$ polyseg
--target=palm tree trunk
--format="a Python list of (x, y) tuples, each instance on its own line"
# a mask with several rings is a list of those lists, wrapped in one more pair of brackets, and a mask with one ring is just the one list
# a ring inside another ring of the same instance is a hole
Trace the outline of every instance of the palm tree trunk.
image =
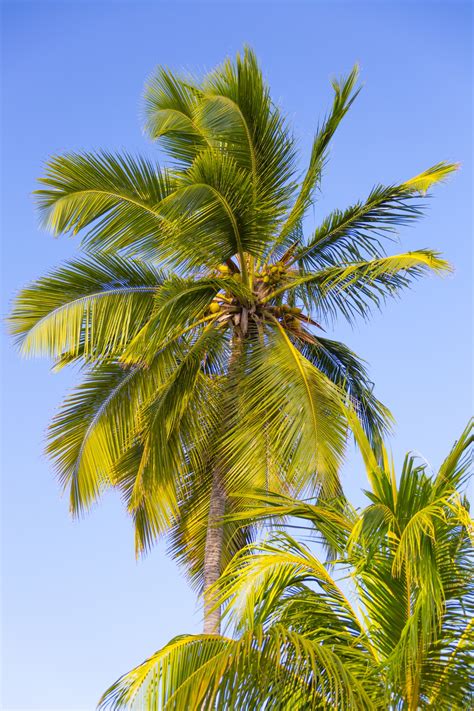
[[(210, 504), (206, 536), (204, 563), (204, 586), (203, 590), (204, 608), (204, 621), (203, 630), (204, 634), (220, 634), (221, 626), (221, 608), (213, 605), (209, 593), (210, 588), (218, 579), (222, 572), (222, 558), (224, 543), (224, 528), (222, 520), (225, 513), (226, 501), (226, 494), (223, 479), (222, 467), (215, 463), (212, 475), (212, 482), (210, 498)], [(234, 332), (228, 368), (229, 383), (237, 375), (236, 370), (242, 347), (242, 341), (241, 334)]]
[(216, 467), (213, 471), (209, 513), (205, 547), (204, 570), (204, 625), (203, 630), (204, 634), (220, 634), (221, 620), (220, 606), (214, 609), (209, 594), (209, 589), (217, 580), (221, 573), (224, 530), (222, 523), (222, 518), (225, 512), (226, 498), (220, 470)]

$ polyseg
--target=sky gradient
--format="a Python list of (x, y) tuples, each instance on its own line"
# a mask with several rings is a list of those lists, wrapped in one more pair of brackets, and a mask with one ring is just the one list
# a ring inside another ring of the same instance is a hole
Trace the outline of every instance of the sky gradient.
[[(2, 2), (3, 32), (2, 314), (6, 314), (14, 291), (76, 252), (77, 242), (67, 238), (55, 239), (39, 229), (31, 193), (49, 154), (104, 147), (156, 155), (157, 149), (142, 136), (139, 103), (144, 81), (158, 63), (202, 73), (247, 44), (256, 49), (275, 98), (288, 114), (300, 143), (303, 169), (307, 162), (312, 136), (331, 101), (330, 78), (347, 73), (358, 60), (364, 89), (336, 135), (319, 198), (307, 227), (319, 222), (328, 211), (366, 197), (374, 184), (403, 181), (440, 160), (461, 161), (462, 171), (435, 190), (425, 219), (401, 232), (401, 250), (428, 247), (439, 250), (455, 265), (453, 276), (424, 279), (368, 322), (352, 329), (341, 322), (330, 335), (343, 341), (367, 361), (379, 398), (391, 408), (398, 425), (389, 443), (399, 464), (406, 450), (417, 449), (436, 467), (466, 423), (472, 409), (472, 220), (471, 5), (463, 2), (209, 2)], [(21, 360), (5, 333), (2, 370), (2, 711), (91, 711), (106, 686), (178, 633), (200, 631), (201, 613), (185, 580), (160, 543), (144, 560), (134, 560), (132, 528), (116, 495), (109, 494), (81, 521), (71, 521), (49, 462), (43, 456), (44, 433), (51, 416), (78, 375), (64, 371), (53, 376), (47, 361)], [(351, 456), (344, 470), (345, 492), (358, 503), (365, 483), (359, 459)]]

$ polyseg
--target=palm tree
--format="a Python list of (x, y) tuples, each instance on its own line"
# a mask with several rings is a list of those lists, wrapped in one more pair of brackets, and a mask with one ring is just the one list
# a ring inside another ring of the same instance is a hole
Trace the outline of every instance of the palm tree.
[(474, 688), (469, 670), (472, 659), (474, 598), (472, 525), (467, 502), (462, 492), (468, 476), (469, 450), (474, 440), (471, 421), (435, 475), (430, 476), (427, 464), (408, 453), (398, 480), (385, 452), (378, 462), (365, 435), (359, 433), (369, 481), (368, 506), (360, 513), (341, 501), (332, 506), (302, 502), (279, 495), (263, 496), (246, 515), (270, 517), (292, 516), (305, 522), (306, 533), (316, 532), (333, 554), (332, 567), (322, 563), (309, 548), (283, 531), (240, 551), (225, 571), (216, 591), (238, 638), (211, 635), (183, 636), (175, 639), (111, 687), (100, 702), (100, 709), (275, 709), (406, 709), (410, 711), (427, 708), (462, 710), (472, 708)]
[[(296, 180), (296, 146), (283, 115), (273, 103), (253, 53), (249, 49), (197, 82), (160, 68), (145, 90), (148, 135), (161, 142), (171, 161), (164, 170), (151, 160), (104, 152), (53, 156), (36, 193), (44, 225), (55, 234), (80, 234), (84, 255), (63, 265), (23, 290), (16, 300), (10, 320), (23, 354), (52, 356), (57, 368), (79, 362), (86, 370), (84, 381), (68, 398), (50, 427), (48, 451), (56, 464), (61, 484), (70, 491), (70, 509), (75, 516), (89, 507), (108, 486), (119, 489), (135, 524), (137, 553), (149, 548), (160, 533), (169, 532), (173, 554), (184, 564), (193, 583), (208, 590), (235, 552), (252, 539), (252, 525), (220, 524), (223, 514), (238, 510), (242, 502), (227, 495), (252, 486), (298, 495), (305, 487), (333, 496), (338, 489), (338, 468), (344, 452), (347, 424), (346, 403), (351, 402), (372, 442), (380, 440), (391, 420), (388, 412), (375, 397), (363, 364), (346, 346), (320, 334), (338, 315), (352, 321), (369, 313), (425, 272), (444, 272), (449, 266), (435, 252), (425, 249), (387, 257), (381, 242), (421, 215), (420, 196), (457, 167), (443, 162), (399, 185), (375, 187), (366, 200), (330, 214), (310, 235), (304, 235), (303, 221), (318, 186), (332, 136), (356, 96), (357, 67), (342, 82), (334, 82), (333, 106), (316, 133), (308, 168), (301, 180)], [(205, 631), (219, 631), (219, 611), (205, 608)]]

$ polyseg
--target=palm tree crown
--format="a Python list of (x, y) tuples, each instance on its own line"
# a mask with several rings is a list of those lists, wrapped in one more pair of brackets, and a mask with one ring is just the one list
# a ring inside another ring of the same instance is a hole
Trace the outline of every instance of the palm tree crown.
[(407, 454), (398, 482), (385, 451), (379, 462), (362, 432), (358, 432), (370, 484), (368, 507), (359, 513), (344, 502), (310, 504), (279, 495), (263, 495), (244, 515), (276, 518), (292, 516), (301, 521), (309, 534), (313, 529), (329, 550), (332, 566), (324, 565), (312, 551), (285, 532), (274, 533), (270, 538), (239, 551), (214, 590), (236, 632), (237, 638), (207, 635), (178, 637), (111, 687), (103, 697), (100, 708), (126, 709), (276, 709), (280, 710), (341, 709), (471, 709), (474, 688), (469, 672), (474, 641), (473, 618), (474, 610), (472, 525), (467, 502), (463, 494), (472, 457), (473, 425), (471, 421), (435, 475), (429, 475), (427, 464)]
[(296, 177), (297, 153), (287, 122), (272, 101), (253, 53), (249, 50), (197, 81), (159, 68), (146, 88), (146, 125), (149, 136), (160, 141), (171, 161), (164, 170), (151, 160), (106, 152), (64, 155), (50, 159), (37, 196), (44, 225), (56, 234), (80, 233), (84, 255), (58, 268), (19, 293), (10, 321), (25, 355), (50, 355), (58, 368), (79, 360), (86, 368), (85, 380), (69, 397), (51, 425), (48, 448), (64, 486), (69, 489), (71, 510), (76, 514), (87, 508), (109, 485), (119, 489), (135, 523), (137, 552), (149, 547), (161, 532), (172, 530), (171, 545), (195, 582), (208, 588), (234, 553), (249, 540), (252, 526), (218, 525), (224, 513), (239, 509), (240, 499), (227, 496), (252, 486), (296, 494), (306, 487), (332, 496), (338, 491), (338, 470), (346, 442), (347, 404), (351, 403), (372, 443), (378, 441), (391, 420), (388, 412), (375, 397), (363, 363), (345, 346), (320, 334), (339, 315), (351, 321), (368, 314), (424, 273), (445, 271), (449, 266), (435, 252), (424, 249), (387, 257), (382, 244), (399, 227), (421, 216), (420, 196), (457, 167), (443, 162), (399, 185), (375, 187), (366, 200), (330, 214), (310, 235), (304, 233), (303, 220), (321, 179), (330, 140), (358, 93), (356, 68), (341, 82), (334, 81), (333, 106), (315, 134), (308, 169), (300, 181)]

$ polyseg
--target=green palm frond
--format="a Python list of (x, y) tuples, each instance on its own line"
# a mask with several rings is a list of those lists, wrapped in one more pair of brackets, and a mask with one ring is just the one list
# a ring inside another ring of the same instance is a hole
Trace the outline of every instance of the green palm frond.
[(296, 251), (291, 259), (305, 270), (321, 269), (368, 258), (381, 258), (384, 254), (383, 239), (393, 239), (398, 227), (404, 226), (421, 217), (423, 213), (420, 192), (424, 191), (423, 184), (427, 188), (441, 181), (458, 168), (458, 164), (440, 163), (421, 174), (399, 185), (389, 186), (377, 186), (373, 189), (365, 202), (359, 202), (343, 211), (337, 210), (331, 213), (316, 231), (307, 243)]
[(114, 255), (100, 255), (72, 260), (22, 290), (16, 298), (9, 320), (11, 331), (17, 336), (23, 355), (47, 355), (55, 358), (81, 356), (89, 360), (96, 360), (120, 351), (132, 339), (151, 316), (155, 297), (165, 279), (165, 275), (151, 264)]
[[(338, 618), (344, 618), (346, 630), (350, 628), (353, 634), (361, 635), (362, 627), (350, 603), (323, 564), (309, 552), (307, 547), (299, 543), (286, 533), (274, 534), (268, 541), (249, 545), (237, 554), (223, 574), (222, 581), (216, 587), (216, 595), (222, 603), (228, 603), (226, 613), (238, 630), (251, 628), (255, 625), (263, 624), (277, 604), (282, 604), (282, 596), (286, 596), (287, 590), (291, 589), (292, 596), (300, 585), (317, 584), (319, 592), (332, 612), (337, 611)], [(246, 585), (242, 586), (241, 580), (245, 575)]]
[(281, 112), (273, 103), (254, 54), (250, 49), (246, 48), (243, 55), (237, 55), (235, 63), (228, 60), (220, 67), (205, 77), (202, 85), (203, 95), (197, 109), (198, 125), (214, 144), (223, 145), (234, 157), (239, 165), (250, 172), (255, 193), (256, 202), (262, 199), (273, 206), (273, 215), (268, 224), (269, 229), (286, 207), (291, 193), (295, 156), (293, 141)]
[[(374, 684), (362, 655), (356, 650), (348, 651), (336, 644), (332, 648), (323, 646), (281, 625), (275, 625), (267, 631), (257, 629), (244, 635), (238, 640), (203, 635), (178, 637), (137, 668), (117, 681), (104, 695), (99, 704), (100, 709), (207, 709), (259, 708), (264, 698), (267, 708), (297, 709), (333, 707), (341, 703), (345, 709), (377, 708), (371, 701), (367, 688)], [(365, 687), (358, 677), (361, 667), (366, 671)]]
[(346, 433), (346, 422), (343, 411), (343, 395), (334, 383), (302, 356), (278, 322), (274, 321), (266, 327), (264, 342), (249, 343), (245, 353), (248, 365), (237, 384), (233, 420), (229, 424), (223, 437), (221, 455), (227, 463), (230, 481), (237, 487), (255, 485), (256, 472), (261, 471), (262, 462), (258, 463), (259, 449), (248, 452), (248, 441), (259, 442), (266, 436), (278, 453), (278, 464), (288, 484), (298, 490), (307, 485), (322, 486), (328, 494), (338, 490), (337, 472), (345, 449)]
[[(224, 358), (227, 348), (225, 334), (214, 329), (204, 329), (191, 346), (179, 355), (172, 369), (160, 384), (142, 412), (140, 439), (141, 445), (131, 463), (126, 460), (118, 485), (124, 493), (127, 507), (136, 523), (136, 547), (138, 552), (148, 549), (158, 536), (168, 530), (179, 515), (179, 502), (185, 498), (190, 472), (200, 471), (200, 464), (214, 444), (221, 410), (219, 400), (220, 391), (212, 379), (202, 371), (202, 359), (208, 354)], [(154, 512), (151, 521), (140, 513), (145, 509)]]
[(336, 130), (360, 91), (355, 88), (360, 69), (355, 65), (351, 73), (340, 82), (333, 80), (334, 98), (330, 113), (319, 128), (314, 139), (308, 168), (300, 187), (298, 195), (290, 212), (282, 227), (275, 244), (280, 245), (295, 232), (311, 203), (314, 191), (321, 177), (322, 170), (327, 157), (328, 146)]
[(145, 128), (150, 137), (155, 140), (160, 139), (167, 153), (180, 163), (189, 164), (203, 148), (209, 145), (196, 123), (195, 117), (200, 91), (193, 83), (191, 79), (184, 79), (166, 68), (158, 67), (149, 80), (145, 90)]
[[(194, 250), (200, 242), (208, 260), (221, 241), (223, 252), (216, 254), (215, 263), (222, 262), (234, 255), (238, 255), (240, 269), (245, 273), (246, 265), (243, 253), (259, 255), (268, 243), (268, 216), (274, 214), (273, 206), (262, 196), (256, 203), (254, 199), (254, 186), (251, 173), (240, 166), (234, 156), (211, 149), (201, 151), (187, 171), (179, 176), (177, 193), (167, 201), (176, 215), (189, 215), (189, 225), (182, 225), (180, 231), (180, 240), (190, 231)], [(206, 234), (209, 242), (207, 247)]]
[(166, 257), (169, 253), (166, 242), (167, 220), (159, 213), (159, 204), (172, 190), (168, 172), (160, 170), (156, 164), (145, 158), (133, 158), (130, 154), (116, 155), (106, 151), (95, 153), (71, 153), (52, 158), (47, 164), (45, 176), (39, 180), (45, 186), (35, 192), (43, 224), (55, 234), (74, 233), (86, 230), (81, 242), (86, 249), (115, 251), (124, 248), (141, 256)]
[(202, 280), (197, 282), (193, 280), (185, 280), (178, 277), (172, 277), (163, 284), (162, 292), (155, 300), (153, 313), (151, 317), (138, 332), (123, 352), (121, 360), (126, 363), (150, 362), (158, 351), (166, 345), (181, 338), (192, 338), (194, 329), (206, 323), (207, 316), (214, 318), (209, 312), (209, 307), (220, 286), (210, 280)]
[(392, 417), (389, 411), (373, 394), (374, 384), (370, 380), (364, 364), (349, 348), (342, 343), (318, 336), (313, 336), (311, 340), (304, 339), (295, 334), (294, 341), (303, 356), (341, 388), (347, 394), (356, 413), (363, 426), (365, 432), (373, 444), (377, 445), (391, 428)]
[(358, 518), (354, 510), (342, 494), (328, 501), (323, 495), (302, 501), (293, 497), (264, 490), (252, 489), (251, 495), (231, 496), (239, 499), (239, 510), (226, 514), (225, 521), (241, 521), (248, 525), (253, 522), (261, 522), (268, 521), (273, 525), (280, 522), (284, 524), (291, 519), (296, 519), (311, 523), (310, 527), (302, 526), (306, 532), (311, 534), (311, 539), (316, 541), (326, 548), (329, 560), (336, 558), (343, 552), (348, 543), (350, 535)]
[(60, 482), (64, 488), (69, 488), (71, 512), (79, 514), (96, 499), (104, 488), (111, 485), (114, 479), (114, 467), (118, 459), (127, 448), (137, 426), (137, 411), (153, 391), (155, 372), (145, 373), (140, 368), (124, 369), (115, 363), (105, 363), (92, 370), (67, 399), (49, 428), (47, 452), (55, 462)]
[(397, 296), (401, 290), (409, 287), (413, 281), (430, 272), (440, 274), (451, 270), (449, 263), (439, 257), (438, 253), (428, 250), (420, 250), (366, 261), (354, 262), (346, 266), (332, 267), (297, 277), (274, 293), (293, 290), (302, 301), (311, 305), (316, 318), (324, 321), (335, 320), (339, 314), (351, 323), (358, 317), (367, 318), (375, 308), (380, 309), (388, 297)]

